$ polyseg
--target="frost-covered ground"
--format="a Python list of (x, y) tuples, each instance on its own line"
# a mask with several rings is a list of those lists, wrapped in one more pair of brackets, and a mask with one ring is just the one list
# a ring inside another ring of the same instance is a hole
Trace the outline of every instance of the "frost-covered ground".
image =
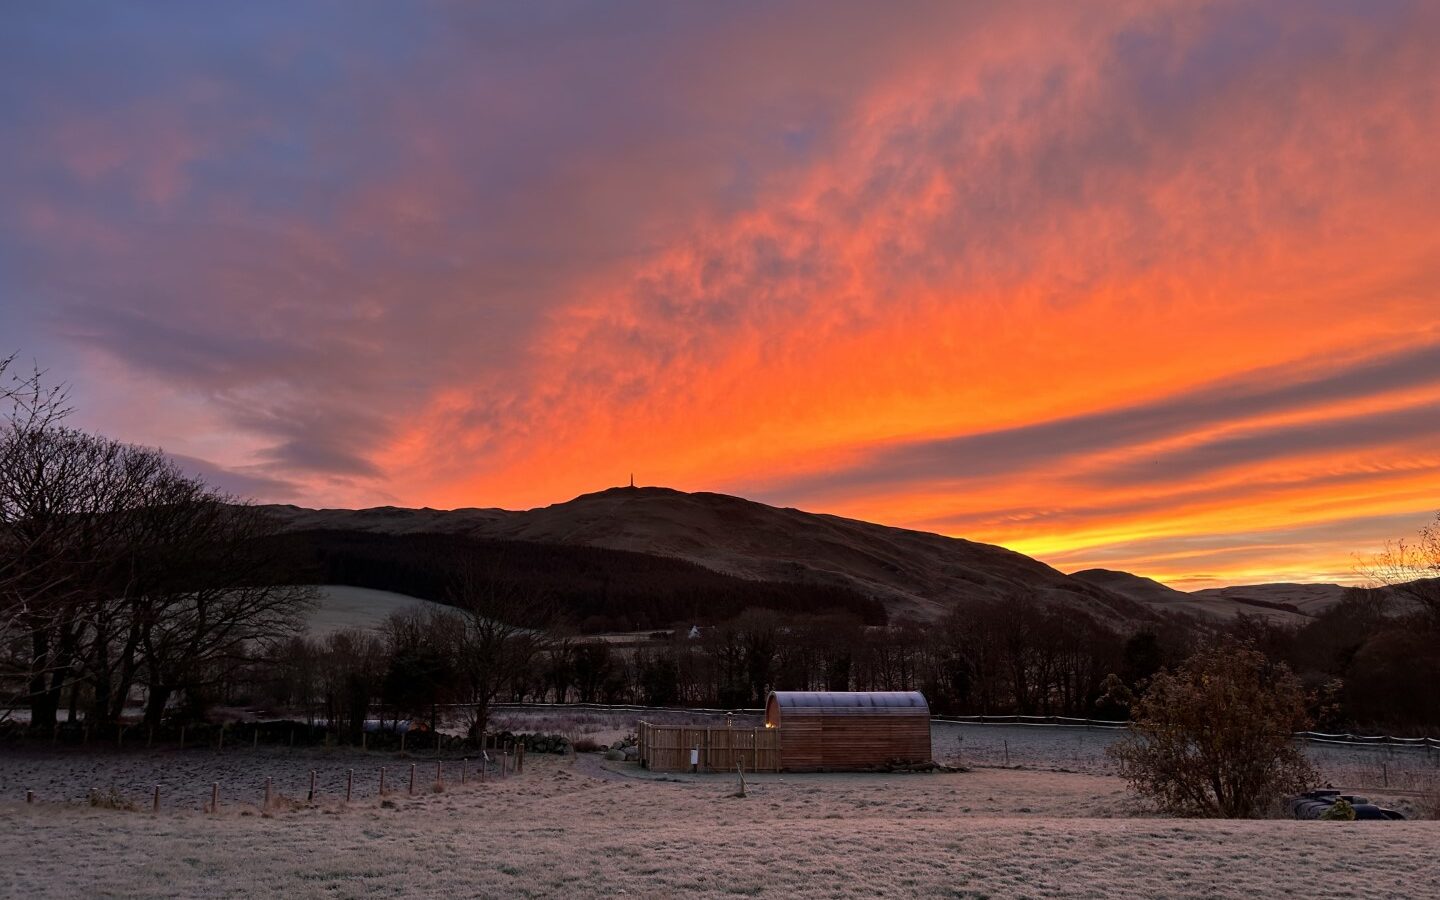
[(225, 805), (217, 817), (193, 811), (125, 812), (59, 804), (0, 804), (0, 852), (25, 863), (11, 868), (5, 892), (18, 896), (142, 895), (229, 896), (282, 893), (288, 896), (674, 896), (1091, 896), (1426, 896), (1440, 883), (1439, 823), (1203, 822), (1137, 817), (1117, 779), (1103, 775), (996, 769), (937, 775), (754, 776), (741, 800), (730, 776), (645, 776), (589, 755), (574, 759), (545, 758), (509, 781), (453, 786), (443, 792), (342, 804), (333, 799), (264, 816), (256, 806)]
[(1006, 764), (1032, 767), (1061, 768), (1094, 773), (1112, 773), (1113, 769), (1104, 750), (1122, 734), (1119, 730), (1100, 728), (1003, 725), (979, 725), (936, 722), (932, 724), (933, 753), (938, 761), (967, 765), (997, 766)]
[[(82, 800), (94, 789), (149, 799), (156, 784), (162, 787), (162, 804), (198, 810), (209, 799), (212, 783), (219, 782), (222, 799), (255, 797), (270, 776), (275, 793), (293, 797), (308, 795), (310, 770), (317, 771), (317, 793), (328, 798), (343, 794), (348, 771), (354, 770), (353, 796), (366, 798), (378, 792), (380, 767), (386, 767), (389, 786), (408, 785), (410, 764), (416, 764), (419, 783), (433, 783), (438, 763), (444, 782), (460, 780), (462, 769), (477, 771), (476, 753), (438, 755), (422, 746), (425, 737), (416, 735), (414, 752), (404, 755), (331, 748), (189, 749), (181, 751), (172, 746), (149, 751), (34, 745), (0, 749), (0, 799), (13, 798), (33, 789), (42, 800)], [(932, 728), (935, 760), (967, 767), (1000, 767), (1105, 776), (1115, 775), (1105, 750), (1121, 733), (1106, 729), (963, 725), (936, 722)], [(1440, 789), (1440, 753), (1326, 745), (1306, 746), (1327, 784), (1391, 800), (1405, 808), (1406, 798)], [(500, 712), (492, 720), (492, 729), (566, 734), (608, 744), (634, 733), (640, 713), (570, 712)], [(693, 713), (657, 712), (642, 717), (658, 724), (725, 727), (722, 719)], [(760, 720), (737, 716), (734, 727), (752, 727)]]
[[(1060, 769), (1095, 774), (1114, 774), (1115, 768), (1105, 753), (1106, 747), (1125, 736), (1124, 730), (1105, 728), (960, 724), (937, 722), (932, 725), (934, 755), (940, 761), (976, 766), (1024, 766), (1028, 768)], [(1394, 748), (1308, 743), (1303, 747), (1329, 785), (1376, 796), (1392, 797), (1403, 809), (1407, 797), (1440, 789), (1440, 752), (1418, 748)]]
[[(1103, 760), (1103, 747), (1113, 733), (936, 725), (937, 757), (960, 745), (970, 772), (903, 775), (761, 775), (748, 777), (748, 797), (737, 799), (732, 775), (660, 775), (597, 757), (530, 757), (523, 775), (459, 785), (459, 758), (445, 759), (445, 790), (433, 792), (434, 758), (337, 750), (143, 751), (0, 749), (0, 853), (26, 863), (9, 868), (4, 893), (17, 896), (115, 895), (478, 896), (640, 895), (945, 896), (1440, 896), (1440, 822), (1367, 823), (1186, 821), (1153, 817), (1137, 806)], [(304, 797), (311, 768), (319, 774), (316, 804), (283, 803), (267, 814), (259, 806), (266, 774), (286, 798)], [(141, 810), (92, 809), (78, 798), (112, 784)], [(1350, 750), (1325, 748), (1330, 771), (1367, 771)], [(624, 732), (633, 723), (623, 715), (614, 722), (574, 721), (570, 726), (595, 734)], [(219, 815), (200, 812), (212, 780), (223, 782)], [(149, 784), (163, 783), (165, 807), (157, 817), (148, 813)], [(385, 802), (374, 796), (381, 764), (389, 767), (393, 793)], [(356, 800), (343, 804), (344, 771), (356, 770)], [(421, 791), (408, 796), (408, 765), (419, 765)], [(1017, 768), (1001, 768), (1006, 741)], [(24, 805), (25, 788), (36, 790), (41, 803)], [(546, 713), (554, 727), (565, 714)]]

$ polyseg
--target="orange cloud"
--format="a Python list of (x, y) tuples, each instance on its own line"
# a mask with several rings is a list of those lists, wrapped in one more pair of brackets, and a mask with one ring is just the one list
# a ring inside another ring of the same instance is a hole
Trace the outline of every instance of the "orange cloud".
[[(162, 122), (147, 136), (88, 141), (56, 100), (64, 178), (92, 188), (30, 201), (44, 218), (13, 226), (35, 246), (32, 280), (63, 294), (53, 332), (124, 369), (126, 391), (160, 383), (184, 395), (144, 420), (100, 424), (291, 487), (301, 502), (535, 506), (637, 477), (1001, 542), (1069, 569), (1112, 564), (1186, 585), (1274, 577), (1348, 577), (1351, 555), (1417, 523), (1437, 504), (1440, 288), (1436, 11), (1423, 3), (1357, 8), (1219, 4), (980, 7), (920, 4), (901, 20), (881, 7), (801, 4), (718, 17), (700, 10), (542, 26), (453, 13), (399, 29), (394, 46), (367, 32), (327, 43), (324, 21), (240, 79), (176, 61), (210, 104), (243, 112), (237, 132), (194, 110), (193, 87), (146, 93), (142, 117), (106, 116), (106, 128)], [(84, 273), (65, 268), (62, 250), (91, 223), (125, 218), (122, 200), (97, 201), (93, 185), (117, 180), (169, 218), (114, 245), (86, 243)], [(275, 89), (341, 71), (321, 115)], [(321, 76), (297, 67), (309, 46)], [(27, 174), (62, 178), (41, 159)], [(73, 299), (99, 287), (107, 302)]]

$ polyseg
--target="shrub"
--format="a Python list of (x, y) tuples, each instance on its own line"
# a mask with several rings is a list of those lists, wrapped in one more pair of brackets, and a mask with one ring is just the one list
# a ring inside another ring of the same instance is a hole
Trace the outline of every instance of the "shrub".
[(97, 789), (92, 789), (88, 798), (90, 807), (129, 811), (135, 811), (137, 807), (134, 803), (123, 796), (115, 787), (111, 786), (107, 792), (102, 792)]
[(606, 749), (606, 745), (603, 744), (590, 737), (580, 737), (573, 743), (574, 749), (577, 753), (584, 753), (599, 752)]
[(1169, 814), (1194, 817), (1255, 818), (1277, 805), (1284, 797), (1304, 790), (1316, 781), (1317, 775), (1291, 735), (1306, 727), (1304, 693), (1298, 680), (1284, 665), (1272, 665), (1259, 653), (1248, 648), (1218, 647), (1196, 653), (1175, 672), (1159, 672), (1135, 707), (1131, 735), (1107, 749), (1134, 790)]
[(1335, 821), (1355, 821), (1357, 813), (1353, 805), (1343, 798), (1337, 798), (1334, 804), (1320, 815), (1320, 820)]

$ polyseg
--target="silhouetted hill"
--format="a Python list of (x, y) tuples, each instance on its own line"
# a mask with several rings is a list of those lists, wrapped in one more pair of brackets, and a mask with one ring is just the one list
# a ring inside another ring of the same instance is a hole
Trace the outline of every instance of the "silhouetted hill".
[[(1127, 625), (1155, 618), (1149, 606), (1108, 589), (1067, 575), (1024, 555), (997, 546), (765, 504), (715, 493), (688, 493), (662, 488), (615, 488), (534, 510), (465, 509), (446, 511), (427, 509), (310, 510), (289, 506), (269, 507), (293, 531), (403, 536), (442, 535), (507, 546), (513, 555), (521, 547), (601, 549), (691, 565), (736, 580), (748, 595), (762, 596), (765, 583), (832, 590), (840, 608), (853, 608), (857, 598), (877, 600), (890, 622), (905, 616), (931, 621), (959, 603), (1018, 594), (1079, 609), (1110, 625)], [(543, 566), (564, 573), (597, 557), (529, 549), (522, 553), (549, 554)], [(361, 550), (356, 537), (352, 561), (378, 551), (379, 543)], [(636, 575), (633, 601), (639, 602), (647, 579)], [(362, 586), (396, 590), (400, 587), (371, 583)]]

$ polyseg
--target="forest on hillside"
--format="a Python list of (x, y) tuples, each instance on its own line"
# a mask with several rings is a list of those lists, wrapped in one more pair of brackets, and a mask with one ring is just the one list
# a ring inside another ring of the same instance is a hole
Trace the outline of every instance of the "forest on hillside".
[(726, 622), (750, 607), (788, 614), (834, 613), (852, 615), (866, 625), (885, 625), (885, 605), (846, 586), (776, 581), (753, 581), (721, 573), (685, 560), (599, 547), (475, 539), (466, 536), (428, 533), (393, 535), (353, 531), (299, 531), (268, 536), (267, 551), (285, 577), (295, 584), (338, 584), (390, 591), (450, 605), (456, 577), (463, 570), (481, 571), (487, 579), (544, 599), (569, 630), (585, 634), (631, 631)]

